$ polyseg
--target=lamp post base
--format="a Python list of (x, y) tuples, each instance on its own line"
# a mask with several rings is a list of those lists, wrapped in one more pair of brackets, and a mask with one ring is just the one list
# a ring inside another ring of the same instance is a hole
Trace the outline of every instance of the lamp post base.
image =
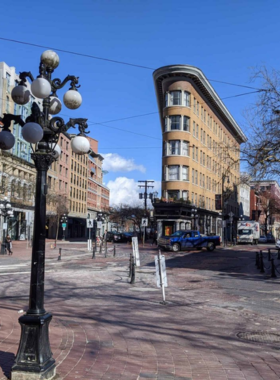
[(21, 326), (21, 338), (19, 348), (11, 374), (11, 380), (35, 380), (52, 379), (56, 373), (55, 361), (52, 357), (52, 353), (50, 347), (48, 331), (49, 331), (49, 324), (52, 318), (50, 312), (43, 315), (38, 315), (26, 314), (18, 319)]
[(6, 245), (7, 244), (3, 243), (1, 245), (1, 250), (0, 254), (3, 255), (7, 254)]

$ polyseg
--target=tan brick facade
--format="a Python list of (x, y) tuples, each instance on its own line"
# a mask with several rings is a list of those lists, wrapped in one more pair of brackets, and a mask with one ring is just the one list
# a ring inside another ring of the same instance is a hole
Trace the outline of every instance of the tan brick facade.
[(201, 71), (190, 66), (177, 65), (179, 66), (168, 66), (154, 71), (154, 77), (161, 122), (163, 140), (162, 163), (162, 197), (167, 200), (190, 200), (192, 204), (210, 210), (215, 210), (215, 194), (222, 194), (222, 176), (226, 177), (232, 187), (239, 184), (239, 146), (246, 138)]

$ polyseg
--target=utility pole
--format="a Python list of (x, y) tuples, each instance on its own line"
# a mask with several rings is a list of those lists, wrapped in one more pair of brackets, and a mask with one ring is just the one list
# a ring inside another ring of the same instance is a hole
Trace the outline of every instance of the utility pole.
[(140, 180), (137, 182), (144, 183), (143, 185), (138, 185), (139, 188), (145, 188), (144, 194), (142, 193), (139, 194), (140, 199), (143, 199), (144, 197), (144, 201), (145, 215), (147, 212), (147, 206), (148, 190), (149, 188), (153, 188), (154, 187), (153, 185), (149, 185), (149, 183), (154, 183), (154, 181), (150, 180), (144, 180), (142, 181)]
[[(140, 188), (145, 188), (144, 193), (145, 194), (141, 193), (139, 194), (139, 198), (142, 199), (144, 198), (144, 206), (145, 212), (145, 216), (147, 216), (147, 206), (148, 190), (149, 188), (153, 188), (154, 186), (148, 184), (153, 183), (155, 182), (151, 180), (138, 180), (139, 183), (144, 183), (137, 186)], [(144, 236), (146, 236), (146, 225), (144, 228)], [(144, 245), (144, 240), (143, 243)], [(144, 197), (143, 196), (144, 194)]]

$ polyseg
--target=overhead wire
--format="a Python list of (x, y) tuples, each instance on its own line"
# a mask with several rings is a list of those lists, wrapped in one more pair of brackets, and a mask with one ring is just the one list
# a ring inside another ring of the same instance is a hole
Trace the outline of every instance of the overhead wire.
[[(0, 40), (4, 41), (9, 42), (20, 44), (37, 47), (39, 48), (50, 49), (54, 50), (68, 54), (85, 57), (88, 58), (105, 61), (113, 63), (125, 65), (143, 69), (152, 70), (156, 70), (155, 68), (149, 67), (144, 65), (136, 64), (128, 62), (116, 60), (108, 58), (100, 57), (88, 54), (76, 52), (74, 51), (51, 47), (39, 44), (23, 41), (2, 37), (0, 37)], [(207, 79), (210, 81), (228, 85), (241, 87), (254, 89), (258, 89), (258, 88), (246, 85), (244, 85), (213, 79)], [(263, 90), (264, 92), (264, 89), (260, 89), (258, 90)]]

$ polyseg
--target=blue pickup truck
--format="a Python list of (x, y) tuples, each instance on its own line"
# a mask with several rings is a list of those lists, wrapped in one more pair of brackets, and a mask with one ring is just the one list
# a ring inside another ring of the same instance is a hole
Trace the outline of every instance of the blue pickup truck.
[(174, 233), (170, 236), (166, 237), (162, 237), (158, 239), (158, 247), (167, 250), (171, 250), (177, 252), (183, 250), (202, 249), (204, 246), (209, 251), (213, 251), (216, 247), (220, 245), (220, 236), (210, 236), (202, 235), (199, 231), (191, 230), (179, 230)]

